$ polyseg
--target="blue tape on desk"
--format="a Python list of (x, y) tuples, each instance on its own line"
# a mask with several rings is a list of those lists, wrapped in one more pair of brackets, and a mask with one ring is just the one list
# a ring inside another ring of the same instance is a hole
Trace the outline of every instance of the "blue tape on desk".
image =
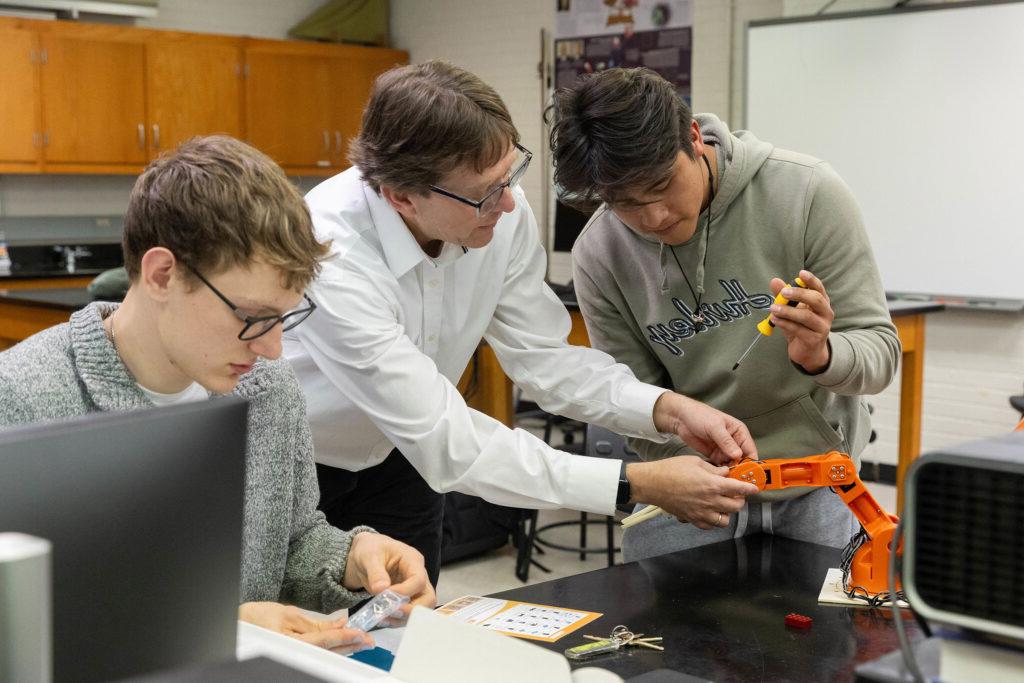
[(394, 660), (394, 655), (389, 651), (380, 647), (376, 647), (372, 649), (359, 652), (351, 655), (351, 659), (356, 660), (368, 665), (387, 671), (391, 670)]

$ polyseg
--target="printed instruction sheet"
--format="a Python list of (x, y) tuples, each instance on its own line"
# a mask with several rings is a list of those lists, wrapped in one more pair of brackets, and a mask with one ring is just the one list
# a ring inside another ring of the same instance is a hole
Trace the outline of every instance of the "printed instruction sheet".
[(558, 607), (476, 596), (463, 596), (441, 606), (435, 611), (454, 619), (516, 637), (547, 642), (554, 642), (602, 616), (602, 613), (568, 609)]

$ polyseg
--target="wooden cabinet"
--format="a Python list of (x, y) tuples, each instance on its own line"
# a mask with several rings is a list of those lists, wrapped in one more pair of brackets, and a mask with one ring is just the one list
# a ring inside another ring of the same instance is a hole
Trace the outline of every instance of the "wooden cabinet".
[(347, 150), (349, 141), (358, 133), (363, 109), (376, 76), (395, 65), (408, 62), (404, 51), (348, 46), (331, 46), (273, 41), (251, 41), (246, 47), (247, 76), (246, 81), (246, 122), (249, 140), (290, 171), (311, 174), (329, 174), (348, 167)]
[(131, 27), (0, 17), (0, 172), (83, 173), (139, 173), (150, 159), (195, 135), (224, 133), (250, 141), (294, 174), (330, 175), (345, 167), (348, 143), (358, 131), (362, 110), (374, 76), (393, 65), (407, 62), (407, 52), (385, 49), (150, 30)]
[(37, 36), (29, 31), (0, 29), (0, 94), (0, 153), (0, 171), (14, 172), (35, 170), (38, 163), (41, 140), (39, 131), (38, 60)]
[(268, 42), (249, 45), (246, 49), (246, 121), (249, 141), (283, 166), (299, 170), (331, 169), (330, 95), (328, 60), (313, 50)]
[(378, 75), (395, 66), (407, 63), (407, 53), (395, 50), (357, 48), (349, 47), (345, 56), (332, 58), (330, 62), (331, 98), (331, 111), (332, 161), (336, 167), (348, 168), (347, 154), (349, 142), (357, 135), (361, 127), (362, 115), (374, 81)]
[(147, 160), (145, 117), (145, 44), (108, 38), (45, 33), (40, 36), (41, 56), (40, 80), (43, 109), (43, 160), (48, 165), (67, 165), (65, 171), (82, 171), (115, 172), (141, 166)]
[(242, 112), (242, 40), (217, 36), (199, 36), (192, 34), (167, 34), (153, 38), (146, 46), (147, 132), (150, 159), (167, 149), (171, 149), (192, 136), (222, 133), (239, 138), (243, 137)]

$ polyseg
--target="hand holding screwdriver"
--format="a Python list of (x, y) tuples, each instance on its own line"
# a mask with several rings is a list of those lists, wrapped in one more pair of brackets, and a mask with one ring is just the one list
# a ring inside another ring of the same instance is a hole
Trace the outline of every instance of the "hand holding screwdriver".
[[(770, 314), (757, 325), (757, 334), (754, 339), (744, 352), (732, 367), (732, 371), (735, 371), (746, 357), (755, 347), (762, 337), (767, 337), (772, 335), (775, 327), (775, 323)], [(772, 309), (782, 305), (794, 307), (798, 305), (797, 300), (790, 301), (781, 291), (777, 293), (772, 305)], [(801, 288), (806, 287), (804, 283), (799, 277), (795, 279), (796, 285)], [(792, 287), (787, 284), (786, 287)]]
[(770, 335), (773, 327), (778, 327), (787, 339), (787, 349), (790, 360), (810, 373), (817, 373), (827, 368), (831, 357), (828, 338), (834, 316), (827, 293), (821, 281), (809, 271), (801, 270), (795, 287), (776, 277), (770, 283), (771, 291), (777, 296), (770, 309), (770, 316), (758, 326), (759, 333), (757, 338)]

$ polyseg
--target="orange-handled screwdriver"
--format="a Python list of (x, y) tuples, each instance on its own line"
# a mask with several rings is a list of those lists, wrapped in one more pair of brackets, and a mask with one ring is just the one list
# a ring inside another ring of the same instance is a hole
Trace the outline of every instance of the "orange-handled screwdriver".
[[(743, 360), (751, 351), (762, 337), (771, 336), (775, 326), (769, 315), (757, 325), (758, 332), (753, 341), (732, 368), (734, 372)], [(773, 300), (774, 304), (793, 306), (798, 305), (798, 302), (790, 300), (783, 296), (781, 292)], [(798, 276), (794, 281), (797, 287), (806, 288), (806, 285)], [(787, 286), (790, 286), (787, 282)]]

